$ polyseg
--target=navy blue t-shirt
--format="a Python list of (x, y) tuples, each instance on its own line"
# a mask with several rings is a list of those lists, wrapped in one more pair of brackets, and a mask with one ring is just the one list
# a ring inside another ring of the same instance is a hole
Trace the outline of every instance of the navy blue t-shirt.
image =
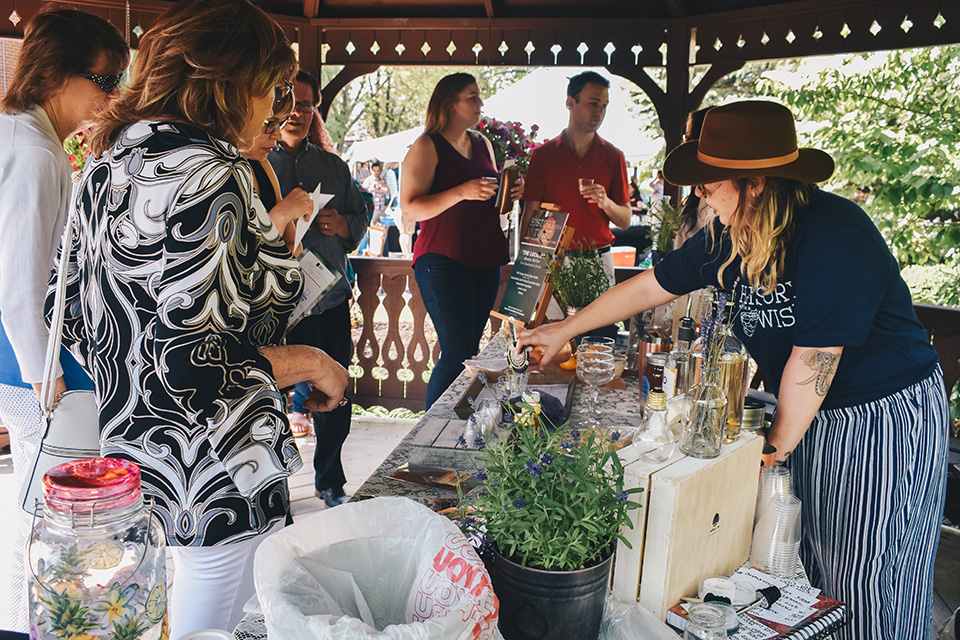
[[(821, 408), (830, 409), (867, 403), (899, 391), (932, 374), (939, 359), (916, 316), (908, 288), (900, 275), (898, 264), (874, 224), (857, 204), (835, 195), (816, 190), (809, 205), (797, 211), (794, 231), (786, 247), (784, 270), (773, 293), (761, 295), (741, 278), (734, 296), (737, 306), (734, 331), (769, 378), (773, 393), (778, 393), (782, 373), (793, 347), (844, 347), (835, 377)], [(655, 267), (655, 276), (662, 287), (677, 296), (711, 285), (730, 290), (740, 274), (741, 262), (738, 256), (724, 271), (722, 283), (718, 281), (718, 268), (730, 256), (731, 242), (718, 218), (714, 220), (714, 243), (705, 227)]]

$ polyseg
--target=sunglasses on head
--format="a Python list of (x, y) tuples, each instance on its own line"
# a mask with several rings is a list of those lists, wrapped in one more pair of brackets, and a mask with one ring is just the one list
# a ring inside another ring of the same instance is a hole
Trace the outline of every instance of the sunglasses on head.
[(285, 98), (293, 91), (294, 85), (288, 80), (284, 79), (280, 86), (275, 87), (275, 102), (279, 102)]
[(282, 129), (286, 125), (289, 120), (289, 116), (279, 119), (270, 119), (264, 122), (263, 133), (268, 135)]
[(92, 81), (97, 84), (104, 93), (109, 94), (116, 90), (121, 82), (124, 73), (113, 75), (104, 75), (89, 73), (80, 74), (81, 77)]

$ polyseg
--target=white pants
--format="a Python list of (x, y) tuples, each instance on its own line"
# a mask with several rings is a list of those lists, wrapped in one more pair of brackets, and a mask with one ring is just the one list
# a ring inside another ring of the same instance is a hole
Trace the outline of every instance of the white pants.
[(284, 527), (283, 522), (278, 522), (268, 532), (242, 542), (212, 547), (170, 547), (174, 563), (173, 584), (170, 602), (170, 640), (178, 640), (188, 633), (203, 629), (216, 629), (232, 631), (244, 616), (243, 607), (255, 593), (253, 574), (254, 555), (258, 546), (267, 536)]
[(3, 479), (3, 492), (0, 508), (7, 516), (6, 527), (0, 547), (0, 566), (4, 567), (4, 577), (0, 582), (0, 597), (5, 602), (6, 616), (0, 616), (0, 628), (26, 633), (29, 629), (24, 549), (31, 529), (33, 518), (22, 509), (17, 499), (20, 487), (26, 481), (38, 449), (44, 426), (37, 397), (32, 389), (0, 384), (0, 421), (9, 432), (14, 475), (12, 479), (8, 476)]

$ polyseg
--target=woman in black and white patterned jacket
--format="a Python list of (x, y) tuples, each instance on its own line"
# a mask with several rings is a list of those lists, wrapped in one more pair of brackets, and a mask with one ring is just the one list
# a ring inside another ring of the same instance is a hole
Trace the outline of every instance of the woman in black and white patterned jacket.
[(288, 318), (302, 291), (302, 274), (269, 216), (253, 203), (251, 166), (238, 153), (257, 137), (275, 102), (289, 93), (296, 59), (280, 27), (251, 3), (234, 0), (180, 0), (142, 37), (129, 91), (105, 113), (91, 140), (96, 158), (86, 166), (75, 201), (80, 217), (74, 238), (65, 333), (93, 374), (100, 411), (104, 455), (132, 460), (142, 468), (143, 488), (164, 523), (176, 565), (170, 638), (203, 628), (231, 629), (242, 616), (242, 607), (252, 594), (252, 552), (265, 534), (282, 526), (290, 510), (286, 478), (302, 465), (286, 418), (281, 388), (304, 380), (313, 384), (312, 409), (329, 410), (341, 402), (347, 379), (345, 370), (322, 351), (308, 346), (282, 346)]

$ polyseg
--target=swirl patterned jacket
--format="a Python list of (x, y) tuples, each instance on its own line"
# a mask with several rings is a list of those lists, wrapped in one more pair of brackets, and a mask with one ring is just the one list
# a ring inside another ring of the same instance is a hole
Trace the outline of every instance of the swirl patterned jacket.
[(290, 500), (285, 478), (302, 466), (284, 411), (284, 401), (275, 384), (269, 361), (258, 351), (261, 346), (281, 344), (289, 315), (302, 290), (302, 274), (264, 209), (252, 194), (252, 171), (234, 147), (193, 126), (180, 123), (141, 121), (125, 128), (112, 148), (87, 164), (74, 195), (78, 216), (71, 257), (64, 337), (93, 375), (99, 407), (103, 455), (131, 460), (141, 467), (144, 492), (165, 524), (169, 545), (210, 546), (243, 540), (262, 532), (287, 515)]

